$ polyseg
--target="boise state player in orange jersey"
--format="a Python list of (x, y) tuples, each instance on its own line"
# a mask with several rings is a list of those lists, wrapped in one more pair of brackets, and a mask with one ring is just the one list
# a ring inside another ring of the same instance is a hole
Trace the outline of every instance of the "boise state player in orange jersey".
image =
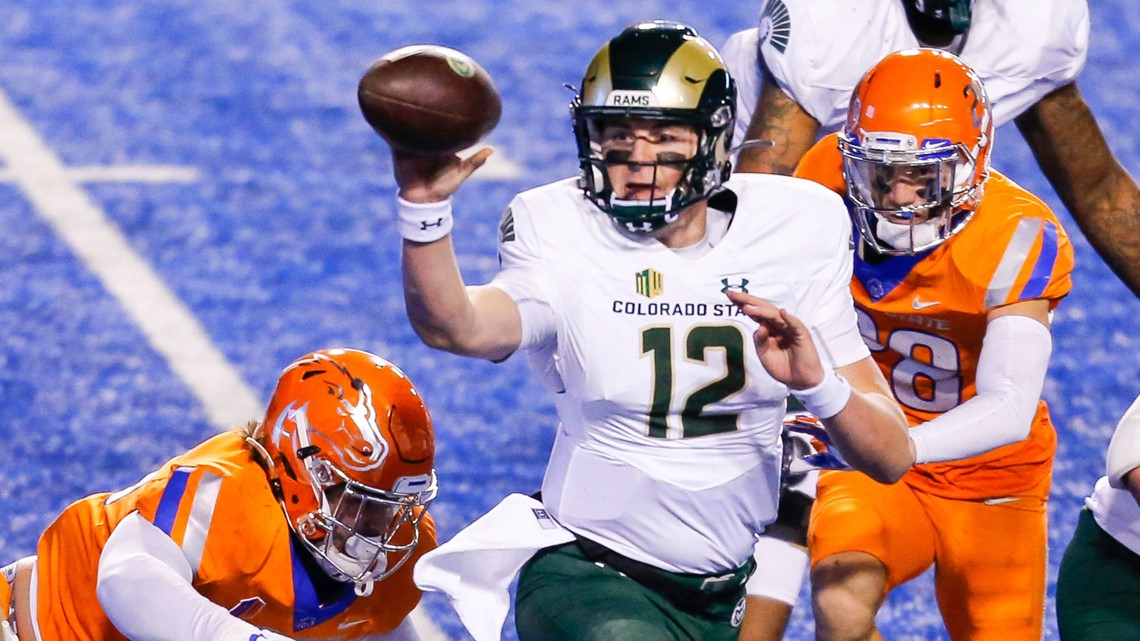
[(69, 506), (41, 536), (36, 555), (4, 568), (0, 596), (11, 594), (14, 609), (5, 608), (9, 634), (12, 627), (22, 641), (227, 640), (354, 639), (404, 641), (418, 638), (406, 618), (422, 596), (411, 580), (414, 560), (435, 546), (434, 525), (425, 510), (435, 495), (434, 440), (430, 416), (417, 390), (400, 370), (380, 357), (361, 351), (338, 349), (309, 354), (284, 369), (263, 421), (216, 436), (168, 462), (130, 488), (115, 493), (92, 495)]
[(889, 590), (935, 566), (938, 603), (952, 640), (1041, 639), (1046, 577), (1046, 502), (1056, 438), (1041, 392), (1051, 351), (1050, 312), (1069, 291), (1073, 254), (1066, 234), (1046, 204), (988, 166), (993, 134), (990, 104), (977, 74), (949, 52), (916, 48), (889, 55), (867, 72), (853, 93), (845, 129), (820, 141), (803, 159), (796, 173), (845, 194), (857, 228), (859, 249), (851, 285), (863, 334), (909, 421), (918, 463), (896, 486), (880, 485), (859, 473), (836, 471), (821, 474), (809, 532), (817, 639), (829, 640), (879, 639), (873, 618)]

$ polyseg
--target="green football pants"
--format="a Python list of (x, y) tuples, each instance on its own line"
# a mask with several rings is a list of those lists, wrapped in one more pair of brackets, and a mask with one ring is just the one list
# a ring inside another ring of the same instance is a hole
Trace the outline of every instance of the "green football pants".
[(574, 542), (542, 551), (523, 568), (518, 584), (515, 608), (516, 627), (520, 641), (737, 641), (745, 593), (743, 586), (706, 605), (699, 613), (681, 609), (661, 594), (633, 580), (609, 566), (587, 559)]
[(1076, 531), (1062, 558), (1057, 585), (1056, 600), (1059, 633), (1062, 641), (1140, 641), (1140, 557), (1104, 531), (1096, 522), (1088, 508), (1081, 510)]

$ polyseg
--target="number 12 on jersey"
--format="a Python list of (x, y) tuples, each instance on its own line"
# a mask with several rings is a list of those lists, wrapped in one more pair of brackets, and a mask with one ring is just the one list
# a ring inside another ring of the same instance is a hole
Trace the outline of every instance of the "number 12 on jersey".
[(704, 414), (705, 407), (723, 400), (745, 388), (746, 382), (744, 359), (745, 339), (740, 329), (734, 325), (693, 326), (684, 337), (684, 356), (688, 361), (708, 364), (709, 350), (723, 350), (724, 364), (722, 376), (694, 390), (675, 390), (676, 373), (673, 350), (673, 326), (654, 326), (641, 329), (641, 355), (652, 355), (652, 392), (649, 410), (648, 436), (658, 438), (668, 438), (668, 417), (673, 406), (675, 392), (687, 393), (680, 412), (681, 438), (689, 438), (734, 431), (738, 428), (738, 415), (733, 413)]

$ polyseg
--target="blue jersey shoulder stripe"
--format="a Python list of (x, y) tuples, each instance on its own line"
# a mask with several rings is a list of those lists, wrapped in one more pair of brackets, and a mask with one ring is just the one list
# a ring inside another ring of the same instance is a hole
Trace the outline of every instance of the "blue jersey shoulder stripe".
[(171, 475), (162, 494), (154, 519), (154, 525), (160, 529), (169, 536), (172, 532), (179, 506), (185, 493), (190, 475), (195, 468), (177, 468)]
[(1029, 300), (1041, 297), (1051, 278), (1058, 254), (1058, 228), (1052, 221), (1046, 221), (1042, 230), (1042, 241), (1041, 250), (1029, 279), (1019, 296), (1019, 300)]

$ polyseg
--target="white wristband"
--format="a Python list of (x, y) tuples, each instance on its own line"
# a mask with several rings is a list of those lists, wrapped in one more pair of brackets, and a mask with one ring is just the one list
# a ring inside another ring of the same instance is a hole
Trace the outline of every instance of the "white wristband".
[(398, 233), (405, 239), (416, 242), (428, 243), (438, 240), (449, 234), (453, 225), (452, 206), (450, 197), (443, 201), (427, 203), (414, 203), (397, 196)]
[(813, 387), (802, 390), (790, 390), (791, 394), (802, 403), (806, 410), (821, 419), (827, 419), (835, 416), (846, 406), (852, 393), (851, 386), (845, 378), (836, 372), (825, 375), (824, 381)]

